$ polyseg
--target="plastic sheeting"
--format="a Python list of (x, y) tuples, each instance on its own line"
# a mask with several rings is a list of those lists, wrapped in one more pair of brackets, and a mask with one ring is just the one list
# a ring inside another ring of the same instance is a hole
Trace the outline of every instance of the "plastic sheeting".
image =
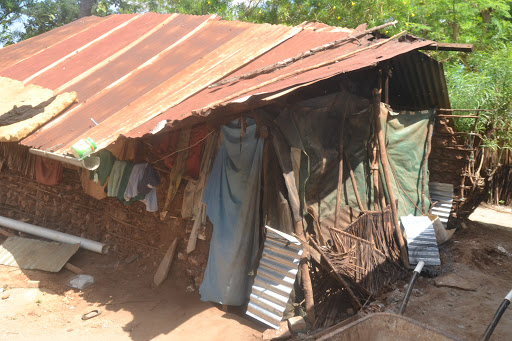
[[(345, 112), (344, 135), (344, 149), (347, 155), (356, 180), (357, 188), (365, 209), (373, 209), (373, 180), (370, 168), (370, 159), (374, 130), (373, 108), (369, 100), (355, 96), (347, 92), (342, 92), (299, 102), (293, 112), (285, 110), (279, 116), (276, 121), (286, 138), (289, 145), (302, 150), (299, 190), (304, 211), (308, 208), (319, 220), (324, 238), (330, 238), (325, 227), (334, 226), (334, 219), (338, 173), (338, 150), (341, 121), (341, 114)], [(395, 195), (399, 201), (398, 206), (399, 215), (422, 215), (416, 206), (421, 207), (421, 190), (423, 175), (423, 159), (425, 155), (428, 125), (434, 110), (416, 112), (402, 112), (395, 116), (389, 115), (387, 121), (382, 123), (386, 138), (386, 145), (391, 166), (390, 174)], [(350, 224), (359, 214), (354, 188), (350, 179), (347, 160), (344, 160), (342, 195), (342, 226)], [(425, 208), (429, 208), (428, 193), (428, 179), (425, 179)]]
[(216, 158), (203, 195), (203, 201), (207, 206), (207, 214), (213, 225), (213, 233), (211, 241), (208, 262), (199, 292), (203, 301), (211, 301), (227, 305), (241, 305), (247, 302), (250, 291), (249, 273), (257, 255), (259, 242), (260, 208), (260, 190), (263, 140), (256, 137), (256, 125), (248, 118), (246, 132), (241, 135), (240, 121), (236, 120), (221, 129), (223, 140)]
[[(422, 183), (424, 176), (423, 167), (423, 161), (427, 147), (426, 142), (427, 138), (428, 124), (433, 118), (435, 110), (416, 111), (406, 111), (398, 113), (392, 113), (388, 115), (386, 125), (382, 124), (386, 139), (391, 181), (395, 195), (398, 200), (398, 212), (399, 216), (413, 215), (417, 216), (428, 212), (420, 212), (422, 196), (421, 198)], [(427, 211), (430, 206), (428, 184), (428, 179), (424, 179), (425, 187), (425, 210)], [(428, 164), (424, 165), (428, 170)]]

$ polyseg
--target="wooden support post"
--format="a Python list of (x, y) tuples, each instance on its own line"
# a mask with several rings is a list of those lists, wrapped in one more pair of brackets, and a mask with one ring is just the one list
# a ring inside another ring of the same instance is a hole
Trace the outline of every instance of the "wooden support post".
[(169, 178), (169, 186), (164, 206), (160, 214), (160, 219), (163, 221), (167, 215), (169, 207), (177, 192), (181, 182), (182, 177), (186, 170), (186, 164), (188, 157), (189, 150), (187, 148), (189, 144), (191, 129), (185, 129), (180, 132), (179, 141), (176, 150), (179, 151), (177, 157), (175, 166), (171, 170)]
[(426, 180), (428, 172), (428, 168), (427, 165), (431, 150), (431, 144), (433, 132), (433, 119), (429, 120), (429, 124), (427, 132), (426, 147), (426, 151), (423, 160), (422, 166), (423, 174), (421, 184), (422, 188), (421, 189), (422, 210), (421, 214), (425, 214), (425, 194)]
[[(299, 239), (306, 241), (300, 208), (300, 202), (291, 159), (291, 151), (284, 137), (277, 127), (273, 127), (272, 131), (272, 140), (282, 171), (288, 193), (289, 201), (295, 223), (295, 232)], [(312, 323), (315, 321), (315, 311), (312, 284), (309, 271), (308, 263), (309, 253), (306, 247), (304, 248), (300, 264), (300, 272), (305, 300), (305, 308), (308, 321)]]
[(340, 130), (338, 151), (339, 163), (339, 167), (337, 187), (336, 197), (335, 218), (335, 228), (341, 228), (339, 225), (341, 221), (341, 197), (343, 181), (343, 151), (344, 133), (345, 111), (343, 111), (341, 115), (340, 124)]
[[(377, 143), (376, 138), (375, 136), (374, 143), (374, 144), (372, 148), (372, 159), (370, 168), (372, 175), (373, 178), (374, 196), (373, 202), (375, 211), (379, 210), (379, 177), (378, 170), (377, 149)], [(380, 208), (384, 210), (384, 206)]]
[(403, 236), (400, 228), (396, 202), (393, 189), (391, 185), (391, 181), (389, 173), (389, 168), (384, 135), (382, 130), (381, 121), (382, 116), (381, 109), (381, 89), (373, 89), (373, 103), (375, 122), (375, 133), (378, 139), (379, 145), (380, 158), (384, 175), (384, 178), (388, 192), (395, 228), (396, 237), (397, 237), (400, 248), (402, 261), (407, 268), (409, 265), (407, 250), (406, 250)]
[(366, 211), (359, 194), (355, 177), (348, 156), (348, 154), (344, 150), (343, 154), (346, 160), (347, 165), (349, 172), (352, 184), (354, 188), (355, 194), (359, 209), (363, 212)]

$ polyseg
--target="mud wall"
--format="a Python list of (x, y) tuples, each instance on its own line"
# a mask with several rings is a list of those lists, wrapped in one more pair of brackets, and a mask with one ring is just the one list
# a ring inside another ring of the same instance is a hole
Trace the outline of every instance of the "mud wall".
[[(85, 194), (81, 186), (78, 169), (64, 168), (62, 182), (56, 186), (47, 186), (39, 183), (29, 176), (5, 167), (0, 173), (0, 215), (44, 227), (106, 243), (110, 246), (110, 251), (125, 259), (134, 255), (140, 256), (137, 260), (143, 272), (154, 272), (174, 238), (178, 238), (177, 249), (170, 276), (180, 280), (185, 285), (193, 285), (196, 289), (202, 281), (203, 272), (206, 265), (212, 228), (208, 222), (205, 232), (206, 240), (198, 239), (196, 250), (187, 255), (185, 250), (193, 220), (181, 218), (181, 206), (186, 180), (182, 183), (165, 219), (161, 220), (158, 212), (152, 213), (146, 211), (144, 203), (138, 202), (126, 206), (114, 198), (96, 199)], [(162, 182), (157, 188), (159, 207), (163, 206), (169, 182), (169, 174), (160, 173)]]

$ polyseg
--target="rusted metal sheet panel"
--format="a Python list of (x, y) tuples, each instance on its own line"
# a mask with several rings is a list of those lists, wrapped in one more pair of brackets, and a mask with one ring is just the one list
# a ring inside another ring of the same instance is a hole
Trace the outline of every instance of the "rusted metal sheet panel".
[[(9, 67), (0, 72), (0, 76), (5, 76), (50, 88), (58, 92), (77, 91), (79, 102), (61, 115), (21, 142), (26, 145), (66, 154), (71, 145), (81, 138), (92, 137), (101, 149), (117, 139), (120, 134), (136, 138), (148, 133), (162, 120), (170, 121), (181, 120), (196, 114), (206, 115), (211, 108), (222, 106), (245, 97), (258, 94), (269, 94), (328, 78), (341, 73), (357, 70), (414, 50), (431, 43), (412, 38), (407, 41), (389, 41), (379, 47), (366, 48), (380, 42), (370, 35), (313, 55), (274, 72), (246, 80), (211, 89), (206, 88), (221, 79), (243, 74), (294, 56), (307, 50), (347, 36), (354, 30), (334, 27), (319, 23), (302, 24), (296, 27), (223, 21), (217, 16), (193, 16), (177, 14), (166, 15), (148, 13), (133, 15), (118, 15), (80, 20), (43, 35), (0, 51), (0, 60), (8, 62)], [(428, 74), (428, 67), (421, 70), (433, 85), (423, 85), (435, 89), (435, 84), (443, 79)], [(355, 53), (346, 58), (335, 62), (340, 56)], [(95, 126), (91, 118), (100, 124)]]
[(137, 17), (125, 26), (115, 31), (115, 32), (73, 55), (47, 71), (35, 78), (30, 82), (48, 88), (56, 89), (71, 80), (79, 76), (103, 61), (108, 59), (117, 52), (126, 46), (127, 42), (131, 42), (136, 40), (152, 29), (156, 27), (165, 20), (167, 17), (151, 13), (147, 15)]
[(0, 49), (0, 70), (4, 70), (44, 50), (49, 49), (62, 41), (72, 37), (81, 32), (90, 28), (106, 19), (104, 16), (103, 18), (90, 16), (75, 21), (67, 25), (55, 29), (51, 31), (28, 39), (13, 45), (6, 46)]
[[(215, 49), (218, 43), (214, 41), (210, 43), (203, 41), (204, 45), (199, 48), (192, 43), (193, 38), (209, 27), (203, 24), (214, 21), (218, 21), (221, 17), (211, 16), (193, 16), (181, 15), (176, 18), (110, 62), (105, 64), (74, 84), (68, 86), (63, 89), (74, 89), (78, 93), (79, 103), (66, 113), (25, 140), (24, 144), (47, 148), (67, 141), (71, 141), (81, 134), (87, 132), (93, 125), (91, 118), (100, 123), (107, 117), (126, 106), (156, 85), (168, 79), (173, 69), (182, 68), (196, 60), (187, 57), (187, 51), (193, 50), (196, 57), (201, 57)], [(247, 28), (222, 27), (212, 31), (220, 41), (225, 42)]]
[(16, 267), (23, 269), (35, 269), (58, 273), (67, 262), (76, 252), (81, 244), (70, 244), (54, 242), (48, 242), (39, 240), (16, 237), (9, 237), (0, 247), (0, 264)]
[(303, 251), (301, 244), (296, 238), (266, 226), (267, 233), (262, 256), (252, 288), (246, 314), (274, 328), (278, 329), (295, 282), (301, 255)]
[[(331, 64), (325, 67), (315, 69), (295, 75), (299, 70), (308, 68), (328, 60), (332, 60), (344, 55), (371, 45), (370, 41), (359, 38), (359, 42), (355, 41), (335, 49), (320, 53), (290, 66), (272, 73), (259, 76), (254, 78), (212, 89), (207, 89), (190, 99), (169, 110), (141, 127), (135, 131), (128, 133), (129, 137), (137, 137), (154, 128), (159, 121), (164, 120), (172, 121), (183, 119), (183, 113), (189, 113), (195, 110), (196, 114), (205, 115), (210, 108), (227, 104), (231, 101), (245, 96), (266, 93), (272, 93), (299, 84), (322, 80), (338, 74), (357, 70), (414, 50), (431, 43), (427, 41), (419, 41), (403, 43), (394, 40), (380, 46), (357, 53), (339, 62)], [(287, 44), (301, 45), (307, 44), (311, 37), (307, 32), (301, 32), (277, 48), (285, 48)], [(294, 55), (286, 55), (286, 49), (282, 49), (281, 61)], [(262, 87), (261, 85), (270, 82), (275, 79), (279, 79)], [(244, 73), (251, 71), (247, 65)], [(252, 88), (255, 90), (239, 93)], [(241, 94), (233, 98), (235, 93)], [(252, 69), (262, 67), (258, 65)], [(273, 49), (270, 53), (274, 53)]]
[(393, 59), (391, 63), (393, 75), (390, 81), (390, 86), (397, 89), (399, 93), (410, 101), (410, 105), (416, 108), (431, 108), (435, 107), (442, 108), (449, 108), (450, 104), (444, 76), (444, 72), (441, 63), (420, 52), (414, 52), (408, 54), (400, 55)]
[(111, 16), (107, 19), (55, 45), (48, 49), (33, 55), (29, 58), (1, 72), (2, 76), (25, 81), (34, 75), (40, 72), (47, 67), (80, 48), (97, 38), (115, 29), (119, 26), (125, 24), (128, 20), (133, 19), (135, 15), (127, 15)]
[[(103, 123), (90, 129), (82, 135), (97, 141), (98, 148), (102, 148), (115, 141), (120, 134), (124, 134), (139, 126), (152, 118), (195, 94), (273, 47), (297, 33), (299, 29), (282, 26), (258, 25), (244, 30), (230, 39), (217, 41), (219, 35), (213, 32), (223, 26), (231, 32), (235, 31), (237, 26), (246, 27), (250, 24), (238, 22), (222, 22), (213, 23), (208, 30), (202, 30), (205, 34), (185, 41), (181, 47), (172, 52), (177, 54), (166, 63), (160, 60), (130, 77), (127, 81), (119, 83), (116, 87), (116, 95), (127, 96), (137, 90), (137, 98), (105, 119)], [(149, 70), (156, 68), (158, 75), (166, 75), (166, 80), (157, 86)], [(57, 153), (66, 152), (75, 141), (83, 136), (79, 136), (64, 143)], [(197, 56), (196, 51), (200, 51), (215, 43), (214, 49), (207, 53)], [(140, 79), (156, 87), (140, 89), (141, 85), (135, 79)], [(122, 98), (112, 98), (112, 93), (108, 99), (114, 103)], [(167, 68), (172, 68), (170, 72), (162, 72)], [(120, 127), (119, 122), (124, 122)]]

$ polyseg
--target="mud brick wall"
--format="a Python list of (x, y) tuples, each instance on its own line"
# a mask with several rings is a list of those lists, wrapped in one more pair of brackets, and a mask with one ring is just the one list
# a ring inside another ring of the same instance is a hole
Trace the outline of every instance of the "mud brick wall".
[[(196, 250), (188, 256), (185, 250), (193, 220), (181, 218), (181, 208), (184, 188), (187, 181), (182, 183), (165, 219), (161, 222), (159, 212), (151, 213), (146, 211), (144, 202), (137, 202), (131, 205), (125, 205), (114, 198), (96, 199), (85, 194), (81, 186), (78, 169), (64, 168), (62, 183), (56, 186), (48, 186), (40, 184), (28, 176), (5, 168), (0, 173), (0, 215), (40, 226), (106, 243), (110, 248), (109, 252), (113, 252), (123, 259), (136, 254), (140, 256), (136, 261), (141, 265), (141, 271), (154, 272), (174, 238), (178, 238), (177, 249), (170, 276), (182, 280), (183, 284), (197, 287), (201, 283), (204, 270), (206, 266), (212, 229), (211, 224), (207, 224), (205, 241), (198, 239)], [(157, 188), (159, 207), (163, 206), (169, 182), (169, 174), (160, 173), (162, 182)]]

